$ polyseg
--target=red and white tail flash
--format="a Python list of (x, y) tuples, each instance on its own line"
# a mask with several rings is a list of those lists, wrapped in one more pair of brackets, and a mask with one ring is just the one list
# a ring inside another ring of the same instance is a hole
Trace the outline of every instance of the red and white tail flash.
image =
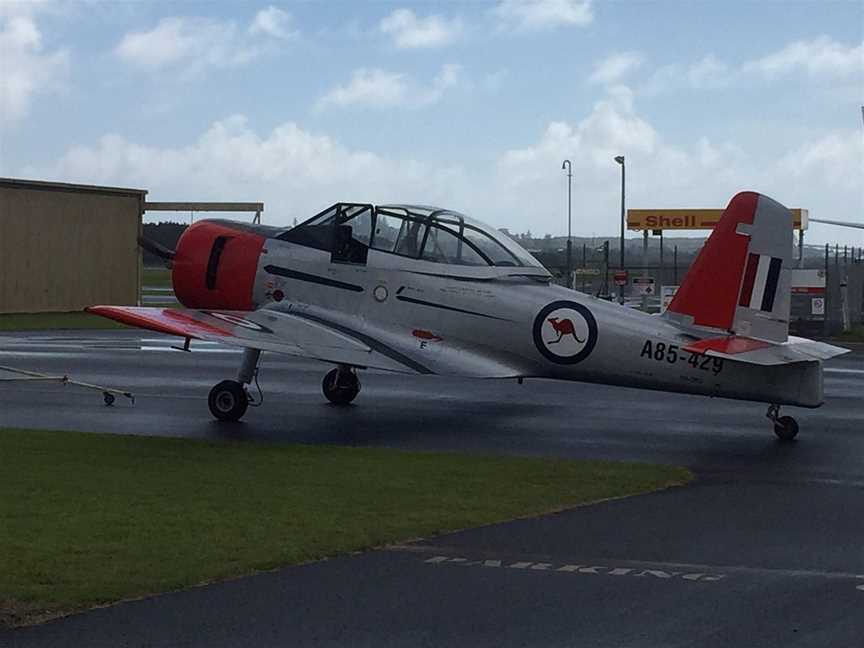
[(733, 197), (669, 306), (667, 317), (687, 325), (711, 328), (735, 335), (781, 343), (788, 339), (790, 296), (789, 272), (793, 253), (793, 216), (787, 208), (766, 196), (751, 192), (742, 192)]

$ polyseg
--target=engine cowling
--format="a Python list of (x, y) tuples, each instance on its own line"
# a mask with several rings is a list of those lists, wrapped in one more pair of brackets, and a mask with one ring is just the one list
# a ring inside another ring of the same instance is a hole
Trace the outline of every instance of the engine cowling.
[(179, 239), (173, 262), (172, 280), (175, 294), (180, 303), (189, 308), (232, 310), (252, 310), (256, 308), (253, 298), (253, 292), (258, 263), (265, 241), (264, 237), (244, 229), (233, 228), (230, 223), (203, 220), (190, 226)]

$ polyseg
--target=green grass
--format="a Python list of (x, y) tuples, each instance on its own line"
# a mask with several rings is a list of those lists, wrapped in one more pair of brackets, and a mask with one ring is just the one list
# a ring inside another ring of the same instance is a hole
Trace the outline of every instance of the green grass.
[(126, 327), (119, 323), (97, 316), (82, 312), (62, 312), (54, 313), (0, 314), (0, 331), (17, 331), (79, 329), (121, 329)]
[(163, 267), (145, 267), (143, 270), (143, 280), (142, 285), (145, 289), (148, 287), (172, 287), (171, 270)]
[(849, 331), (838, 334), (834, 339), (841, 342), (860, 342), (864, 343), (864, 325), (859, 325), (854, 327)]
[(181, 588), (406, 539), (470, 527), (686, 483), (692, 475), (681, 467), (409, 452), (364, 448), (259, 445), (141, 437), (0, 429), (0, 624), (16, 625), (121, 599)]

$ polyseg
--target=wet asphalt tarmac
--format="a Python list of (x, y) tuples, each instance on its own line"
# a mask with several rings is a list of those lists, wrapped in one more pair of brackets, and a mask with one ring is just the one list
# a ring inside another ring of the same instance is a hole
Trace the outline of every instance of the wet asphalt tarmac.
[(699, 478), (687, 487), (502, 524), (109, 607), (15, 632), (0, 632), (0, 646), (740, 646), (861, 646), (864, 626), (864, 349), (827, 363), (825, 407), (815, 410), (783, 409), (802, 426), (797, 443), (776, 442), (762, 405), (572, 383), (456, 380), (365, 373), (357, 405), (344, 409), (326, 405), (319, 384), (328, 367), (318, 362), (265, 355), (260, 374), (266, 402), (238, 424), (211, 423), (205, 400), (212, 383), (234, 376), (240, 355), (208, 344), (192, 355), (166, 350), (172, 342), (160, 336), (125, 332), (0, 335), (0, 363), (133, 390), (138, 401), (105, 408), (99, 394), (68, 386), (0, 383), (0, 425), (282, 442), (331, 443), (408, 448), (662, 462), (689, 466)]

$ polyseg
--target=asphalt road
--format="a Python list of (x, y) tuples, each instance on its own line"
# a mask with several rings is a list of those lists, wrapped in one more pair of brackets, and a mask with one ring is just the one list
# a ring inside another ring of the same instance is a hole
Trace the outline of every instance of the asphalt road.
[(138, 401), (104, 408), (99, 394), (66, 386), (0, 383), (0, 425), (286, 442), (329, 443), (646, 461), (688, 465), (699, 477), (688, 487), (463, 532), (355, 556), (349, 556), (115, 606), (0, 636), (3, 646), (272, 646), (386, 646), (456, 645), (475, 646), (858, 646), (864, 631), (864, 350), (828, 362), (825, 406), (817, 410), (783, 409), (800, 421), (799, 441), (790, 445), (776, 442), (761, 405), (552, 381), (469, 381), (366, 373), (356, 407), (330, 407), (320, 394), (320, 381), (328, 367), (316, 362), (266, 356), (260, 374), (266, 402), (238, 424), (211, 423), (205, 395), (214, 382), (234, 375), (240, 356), (205, 344), (197, 355), (168, 351), (166, 338), (124, 332), (75, 334), (0, 335), (0, 363), (133, 390)]

